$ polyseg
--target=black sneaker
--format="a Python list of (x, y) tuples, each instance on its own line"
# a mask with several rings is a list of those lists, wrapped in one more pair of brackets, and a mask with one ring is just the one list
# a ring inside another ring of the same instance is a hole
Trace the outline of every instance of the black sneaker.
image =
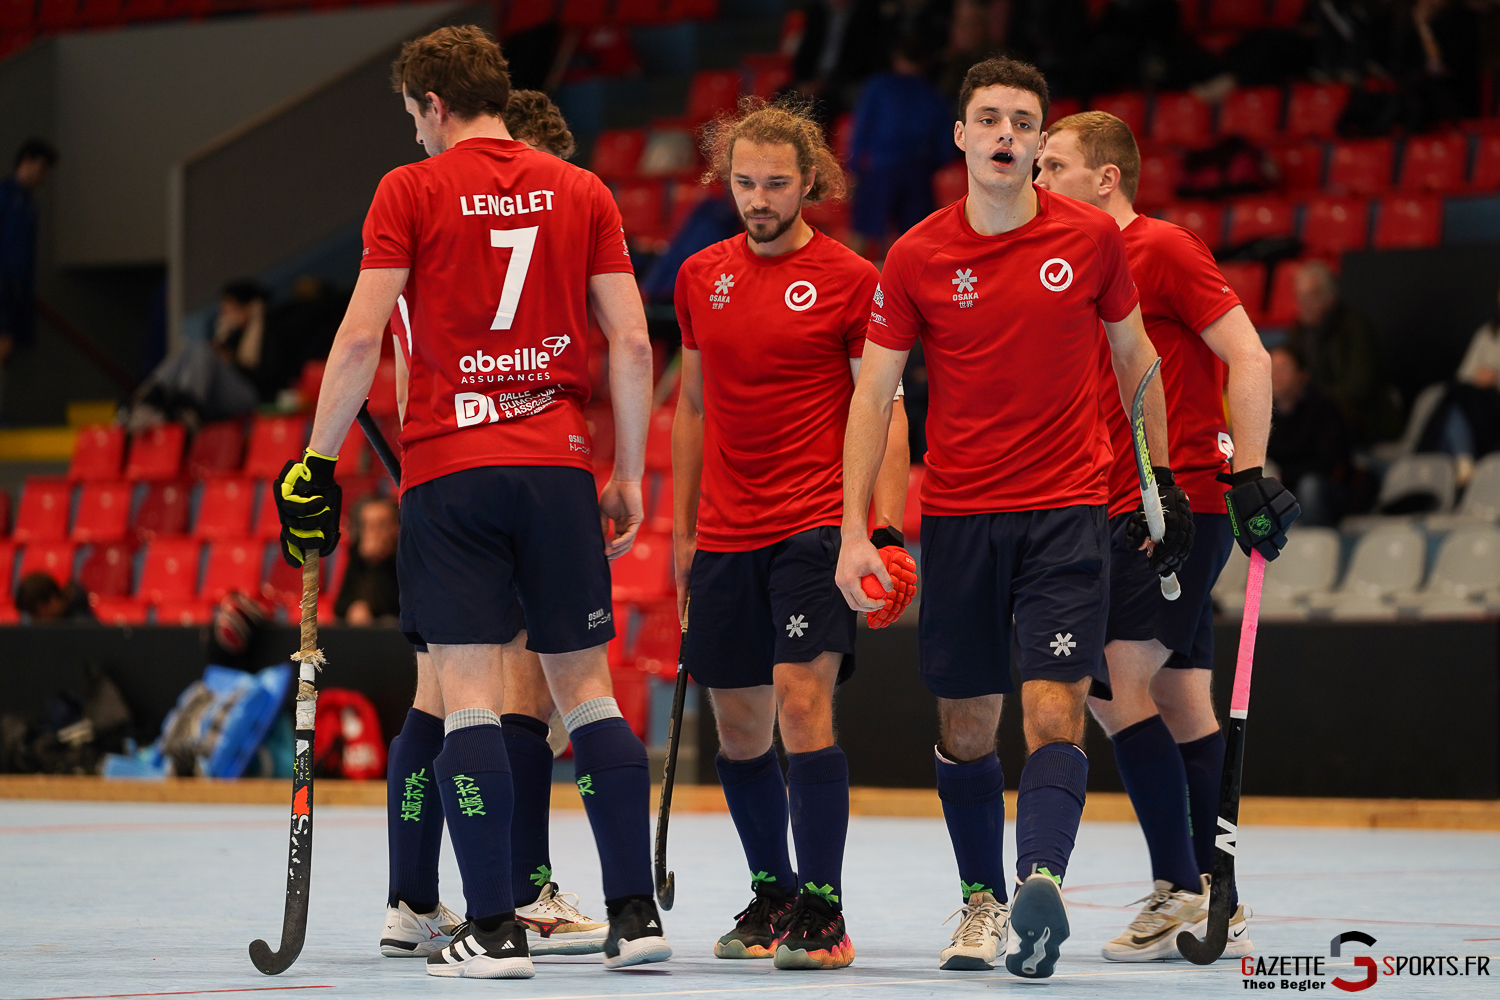
[(820, 896), (805, 892), (800, 895), (775, 952), (774, 967), (780, 969), (834, 969), (851, 965), (855, 956), (855, 949), (846, 932), (843, 911), (834, 909), (833, 904)]
[(606, 901), (609, 929), (603, 948), (605, 969), (616, 969), (640, 964), (664, 961), (671, 957), (672, 950), (663, 933), (656, 904), (650, 896), (629, 896), (620, 900)]
[(456, 929), (451, 943), (427, 957), (427, 974), (441, 977), (493, 979), (531, 978), (536, 974), (528, 952), (525, 926), (510, 917), (493, 932), (485, 932), (471, 922), (465, 922)]
[(736, 923), (734, 930), (722, 936), (714, 946), (714, 956), (723, 959), (764, 959), (773, 957), (777, 939), (784, 933), (795, 904), (795, 897), (764, 881), (752, 881), (753, 898), (749, 905), (735, 917)]

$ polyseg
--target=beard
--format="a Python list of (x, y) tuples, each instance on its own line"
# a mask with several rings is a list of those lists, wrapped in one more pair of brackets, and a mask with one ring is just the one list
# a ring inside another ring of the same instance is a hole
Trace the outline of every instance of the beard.
[[(747, 236), (753, 241), (759, 243), (768, 243), (773, 242), (787, 232), (797, 219), (796, 213), (784, 219), (777, 215), (764, 216), (753, 216), (746, 214), (742, 218), (746, 226)], [(769, 230), (762, 228), (757, 232), (757, 225), (764, 227), (769, 224), (773, 224)]]

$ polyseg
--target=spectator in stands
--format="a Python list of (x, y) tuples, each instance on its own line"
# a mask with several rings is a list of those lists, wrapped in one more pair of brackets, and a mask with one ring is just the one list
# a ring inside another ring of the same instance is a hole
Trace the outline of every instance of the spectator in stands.
[(1303, 360), (1314, 386), (1338, 405), (1356, 444), (1380, 440), (1400, 430), (1391, 426), (1400, 416), (1394, 413), (1380, 378), (1381, 364), (1379, 343), (1370, 320), (1341, 299), (1332, 270), (1320, 261), (1310, 261), (1300, 268), (1293, 283), (1299, 318), (1289, 332), (1287, 343)]
[(191, 339), (156, 368), (137, 391), (128, 420), (133, 432), (172, 418), (195, 426), (202, 422), (231, 418), (254, 411), (260, 396), (251, 372), (259, 366), (264, 339), (265, 305), (270, 293), (253, 281), (239, 280), (224, 286), (211, 341)]
[(933, 212), (933, 173), (958, 152), (952, 140), (951, 106), (925, 76), (928, 51), (918, 37), (906, 36), (892, 49), (890, 70), (870, 78), (862, 90), (854, 112), (849, 162), (856, 179), (852, 210), (853, 229), (860, 241), (881, 244), (888, 236), (898, 236)]
[(1281, 479), (1294, 491), (1302, 508), (1302, 522), (1313, 525), (1335, 525), (1346, 503), (1350, 464), (1350, 445), (1347, 427), (1338, 406), (1312, 383), (1312, 377), (1297, 349), (1283, 344), (1270, 350), (1272, 365), (1273, 421), (1266, 456), (1281, 469)]
[(851, 109), (859, 85), (871, 74), (883, 67), (883, 57), (888, 48), (880, 5), (874, 0), (813, 0), (804, 9), (804, 29), (792, 62), (793, 87), (801, 93), (821, 99), (819, 111), (830, 120)]
[(4, 370), (16, 348), (29, 346), (34, 338), (35, 286), (38, 214), (34, 191), (50, 172), (57, 160), (56, 149), (44, 140), (33, 138), (23, 143), (16, 155), (14, 169), (10, 176), (0, 180), (0, 403), (3, 403)]
[[(1475, 332), (1453, 380), (1448, 384), (1443, 397), (1425, 424), (1417, 446), (1418, 451), (1447, 452), (1458, 457), (1459, 485), (1464, 485), (1472, 473), (1474, 460), (1500, 448), (1500, 308), (1494, 317), (1479, 327)], [(1500, 305), (1500, 289), (1497, 289), (1497, 305)]]
[(90, 608), (87, 594), (73, 582), (61, 586), (48, 572), (39, 571), (28, 574), (21, 580), (15, 595), (15, 605), (27, 622), (94, 621), (94, 616)]
[[(326, 358), (349, 301), (349, 295), (322, 278), (306, 274), (295, 279), (290, 300), (274, 307), (264, 308), (263, 337), (258, 358), (252, 358), (247, 351), (235, 364), (254, 382), (261, 402), (276, 402), (282, 392), (293, 386), (307, 361)], [(245, 290), (252, 294), (264, 293), (258, 286), (250, 285)], [(229, 305), (230, 312), (241, 311), (234, 305)], [(221, 306), (221, 318), (225, 311)]]
[(335, 615), (348, 625), (367, 626), (385, 619), (392, 619), (399, 614), (399, 591), (397, 582), (396, 555), (399, 532), (399, 511), (395, 501), (387, 497), (372, 497), (362, 502), (355, 511), (356, 540), (347, 550), (348, 564), (335, 606)]

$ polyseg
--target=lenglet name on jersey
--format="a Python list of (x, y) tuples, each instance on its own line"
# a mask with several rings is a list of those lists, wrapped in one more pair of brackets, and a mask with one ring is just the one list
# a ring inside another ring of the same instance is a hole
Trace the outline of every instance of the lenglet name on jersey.
[(541, 189), (524, 194), (510, 195), (476, 194), (459, 197), (462, 215), (489, 215), (512, 216), (553, 209), (554, 191)]

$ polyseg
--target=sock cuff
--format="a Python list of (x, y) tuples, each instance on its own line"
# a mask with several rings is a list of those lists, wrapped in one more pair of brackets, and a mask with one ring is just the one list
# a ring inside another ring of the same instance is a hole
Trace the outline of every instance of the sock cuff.
[(443, 719), (412, 707), (408, 710), (402, 729), (398, 735), (440, 747), (445, 735)]
[(622, 717), (612, 717), (587, 724), (571, 731), (576, 774), (595, 773), (625, 766), (648, 767), (648, 757), (644, 744), (632, 731)]
[(1117, 746), (1140, 735), (1153, 732), (1166, 734), (1170, 740), (1170, 733), (1160, 715), (1157, 714), (1123, 728), (1111, 738), (1113, 743)]
[(993, 752), (976, 760), (962, 763), (956, 763), (948, 760), (934, 747), (938, 789), (941, 800), (964, 805), (978, 805), (993, 802), (1004, 794), (1004, 775), (997, 753)]
[(606, 696), (585, 701), (563, 716), (564, 725), (571, 736), (581, 727), (604, 720), (618, 718), (623, 719), (616, 700), (612, 697)]
[(501, 721), (498, 715), (489, 709), (461, 709), (447, 715), (444, 721), (444, 732), (446, 736), (461, 729), (484, 725), (501, 726)]
[(1088, 769), (1088, 760), (1082, 750), (1070, 743), (1051, 743), (1041, 747), (1031, 754), (1023, 770), (1017, 796), (1040, 787), (1057, 787), (1069, 792), (1082, 804), (1085, 798)]
[(511, 768), (502, 728), (497, 724), (492, 726), (485, 724), (466, 726), (451, 733), (445, 741), (443, 751), (434, 759), (434, 771), (439, 777), (446, 778), (459, 773), (510, 772)]
[(781, 773), (780, 762), (774, 746), (764, 754), (752, 759), (740, 761), (731, 760), (721, 752), (716, 754), (714, 764), (722, 786), (729, 787), (752, 781), (774, 771), (779, 777)]
[(1196, 753), (1200, 753), (1217, 743), (1225, 742), (1222, 731), (1216, 731), (1198, 739), (1178, 744), (1179, 750), (1185, 757)]
[(546, 722), (529, 715), (518, 713), (506, 713), (500, 717), (502, 727), (510, 733), (524, 732), (538, 737), (545, 742), (550, 734), (550, 728)]
[(838, 744), (814, 751), (788, 754), (787, 780), (801, 784), (811, 784), (840, 781), (848, 782), (849, 772), (847, 757)]

